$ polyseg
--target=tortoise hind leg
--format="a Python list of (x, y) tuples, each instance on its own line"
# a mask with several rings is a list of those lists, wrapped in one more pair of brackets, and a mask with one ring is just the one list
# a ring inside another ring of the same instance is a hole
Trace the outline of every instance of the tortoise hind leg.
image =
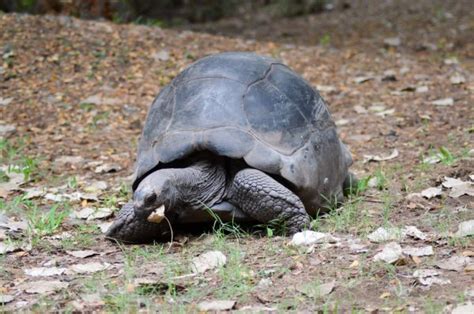
[(310, 223), (310, 218), (306, 211), (302, 202), (296, 195), (284, 186), (263, 172), (255, 169), (243, 169), (235, 175), (230, 195), (230, 201), (238, 205), (244, 213), (262, 223), (268, 223), (274, 220), (283, 219), (290, 234), (298, 232), (309, 227)]

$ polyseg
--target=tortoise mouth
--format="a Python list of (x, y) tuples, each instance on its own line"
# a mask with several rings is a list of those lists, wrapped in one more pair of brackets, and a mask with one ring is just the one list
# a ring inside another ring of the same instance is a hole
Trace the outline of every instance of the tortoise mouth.
[(161, 205), (151, 212), (149, 216), (147, 217), (147, 221), (154, 223), (160, 223), (165, 217), (165, 205)]

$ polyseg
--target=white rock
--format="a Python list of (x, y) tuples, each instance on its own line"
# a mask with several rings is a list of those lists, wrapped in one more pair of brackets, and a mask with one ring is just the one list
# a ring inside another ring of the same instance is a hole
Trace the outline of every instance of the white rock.
[(450, 106), (454, 104), (454, 100), (451, 98), (442, 98), (444, 99), (440, 99), (430, 102), (434, 105), (439, 106)]
[(446, 270), (457, 271), (459, 272), (463, 270), (465, 266), (469, 264), (471, 259), (471, 257), (454, 255), (455, 256), (452, 256), (446, 260), (442, 260), (437, 262), (435, 265), (440, 268)]
[(0, 97), (0, 107), (6, 106), (10, 104), (13, 100), (13, 98), (4, 98)]
[(384, 41), (385, 46), (396, 47), (400, 46), (401, 42), (401, 39), (398, 37), (392, 37), (390, 38), (385, 38)]
[(420, 270), (416, 270), (413, 274), (413, 277), (417, 278), (419, 282), (423, 285), (427, 286), (431, 286), (433, 284), (437, 284), (442, 285), (449, 284), (452, 282), (448, 279), (446, 279), (438, 277), (440, 274), (440, 272), (433, 269), (418, 269)]
[(158, 61), (165, 61), (169, 60), (170, 56), (169, 52), (166, 50), (162, 50), (157, 52), (153, 55), (153, 58)]
[(399, 156), (399, 151), (396, 149), (394, 149), (391, 154), (387, 156), (371, 155), (364, 155), (364, 163), (371, 161), (385, 161), (393, 159)]
[(299, 232), (293, 235), (292, 239), (289, 243), (289, 245), (299, 246), (304, 245), (308, 246), (314, 244), (318, 243), (331, 242), (335, 242), (338, 240), (337, 239), (326, 233), (317, 232), (309, 230), (304, 230), (306, 231)]
[(407, 247), (403, 248), (403, 254), (413, 256), (418, 256), (416, 257), (423, 256), (429, 256), (434, 254), (432, 246), (424, 246), (424, 247), (417, 248), (419, 247)]
[(227, 311), (232, 309), (235, 305), (236, 301), (232, 300), (215, 300), (211, 301), (204, 301), (198, 304), (198, 307), (199, 311), (205, 312), (214, 311)]
[(48, 294), (53, 292), (56, 291), (67, 288), (69, 284), (67, 283), (56, 280), (54, 281), (45, 281), (27, 282), (23, 283), (20, 287), (26, 292), (32, 294)]
[(122, 103), (122, 100), (119, 98), (106, 97), (99, 94), (94, 95), (90, 96), (87, 98), (80, 102), (84, 104), (104, 105), (117, 105)]
[(378, 253), (373, 257), (374, 261), (383, 261), (390, 264), (395, 262), (399, 260), (402, 256), (402, 249), (400, 245), (395, 242), (391, 242), (387, 244), (383, 248), (382, 252)]
[(24, 271), (26, 275), (34, 277), (44, 277), (55, 276), (63, 274), (67, 269), (66, 268), (52, 267), (33, 267), (35, 268), (25, 269)]
[(116, 164), (104, 164), (95, 168), (95, 173), (107, 173), (120, 171), (121, 169), (120, 165)]
[(453, 198), (459, 198), (460, 196), (467, 195), (474, 196), (474, 184), (471, 182), (464, 182), (461, 184), (453, 186), (452, 190), (450, 191), (449, 196)]
[(466, 81), (465, 77), (461, 74), (460, 73), (456, 73), (450, 77), (450, 81), (453, 85), (457, 85), (465, 83)]
[(14, 245), (10, 243), (8, 243), (0, 242), (0, 255), (13, 252), (17, 250), (17, 247)]
[(452, 188), (458, 185), (461, 185), (465, 182), (456, 178), (446, 177), (444, 177), (444, 181), (442, 183), (443, 187), (448, 188)]
[(90, 262), (92, 263), (80, 264), (76, 264), (71, 266), (71, 270), (79, 274), (84, 274), (93, 273), (105, 270), (109, 268), (111, 264), (106, 263), (94, 262)]
[(99, 253), (95, 251), (91, 250), (79, 250), (77, 251), (66, 251), (66, 253), (72, 256), (79, 258), (86, 258), (91, 256), (98, 255)]
[(0, 305), (2, 305), (12, 302), (15, 298), (14, 296), (10, 295), (8, 295), (0, 294)]
[(14, 125), (10, 124), (0, 124), (0, 139), (5, 138), (7, 138), (14, 134), (16, 132), (16, 128)]
[(80, 156), (62, 156), (57, 158), (53, 161), (55, 167), (63, 167), (67, 165), (71, 165), (76, 166), (83, 163), (84, 162), (84, 158)]
[(227, 260), (226, 256), (220, 251), (210, 251), (196, 257), (192, 259), (191, 268), (194, 273), (203, 273), (209, 270), (224, 266)]
[(460, 305), (459, 304), (456, 308), (455, 307), (451, 313), (452, 314), (470, 314), (474, 313), (474, 304), (470, 302), (467, 302), (467, 303)]
[(113, 215), (113, 209), (103, 207), (105, 208), (98, 208), (90, 215), (87, 218), (88, 221), (92, 220), (101, 219), (107, 218)]
[(418, 93), (425, 93), (429, 91), (429, 90), (428, 86), (418, 86), (417, 88), (416, 86), (415, 92)]
[(439, 187), (431, 187), (426, 189), (422, 191), (421, 190), (421, 195), (426, 198), (429, 199), (442, 195), (442, 189)]
[(470, 221), (465, 221), (460, 223), (458, 226), (458, 230), (455, 234), (455, 236), (460, 237), (462, 237), (474, 235), (474, 220), (468, 220)]
[(374, 77), (370, 76), (357, 76), (359, 77), (355, 77), (354, 80), (355, 83), (360, 84), (374, 79)]
[(380, 227), (366, 237), (372, 242), (376, 242), (376, 243), (394, 240), (398, 240), (402, 238), (404, 236), (403, 235), (402, 231), (396, 228), (388, 228), (388, 229), (381, 227)]
[(426, 234), (421, 231), (415, 226), (405, 226), (402, 231), (405, 235), (422, 240), (426, 240), (427, 238)]

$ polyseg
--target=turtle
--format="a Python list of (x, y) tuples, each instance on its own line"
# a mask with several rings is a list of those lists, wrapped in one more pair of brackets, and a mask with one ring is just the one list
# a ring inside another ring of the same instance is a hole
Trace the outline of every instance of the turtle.
[[(106, 237), (126, 242), (145, 242), (169, 237), (173, 225), (205, 222), (215, 219), (215, 215), (224, 221), (256, 222), (262, 224), (276, 221), (284, 225), (290, 235), (310, 227), (310, 218), (328, 207), (328, 200), (343, 201), (343, 186), (356, 179), (348, 170), (353, 161), (350, 152), (340, 140), (326, 103), (315, 88), (287, 66), (277, 59), (248, 52), (223, 52), (199, 59), (181, 72), (158, 94), (148, 111), (139, 143), (132, 186), (133, 199), (124, 205), (107, 233)], [(150, 218), (160, 210), (169, 221), (157, 221)]]

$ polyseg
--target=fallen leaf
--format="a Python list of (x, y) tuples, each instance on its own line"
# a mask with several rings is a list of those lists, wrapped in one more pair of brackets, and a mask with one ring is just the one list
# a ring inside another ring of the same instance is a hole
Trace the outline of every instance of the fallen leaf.
[(403, 248), (403, 254), (413, 256), (418, 256), (416, 257), (423, 256), (429, 256), (434, 254), (432, 246), (425, 246), (423, 247), (407, 247)]
[(364, 155), (364, 163), (366, 163), (370, 161), (385, 161), (393, 159), (399, 156), (399, 153), (397, 149), (394, 149), (391, 154), (387, 156), (371, 155)]
[(358, 84), (362, 84), (363, 83), (374, 79), (374, 77), (372, 76), (359, 76), (354, 78), (354, 82)]
[(384, 246), (382, 251), (374, 256), (374, 261), (383, 261), (390, 264), (394, 263), (399, 260), (402, 256), (402, 249), (400, 245), (398, 243), (394, 242), (390, 242)]
[(436, 266), (441, 269), (460, 272), (470, 261), (470, 257), (454, 255), (447, 259), (436, 262), (435, 265)]
[(449, 194), (449, 197), (455, 198), (459, 198), (460, 196), (467, 195), (474, 196), (474, 184), (471, 182), (462, 182), (462, 184), (457, 185), (453, 186)]
[(104, 164), (95, 168), (94, 172), (99, 174), (106, 173), (117, 172), (121, 170), (122, 168), (117, 164)]
[(80, 219), (85, 219), (89, 221), (92, 220), (102, 219), (107, 218), (113, 215), (113, 209), (109, 208), (97, 208), (97, 209), (89, 207), (85, 207), (79, 211), (74, 212), (74, 216)]
[(464, 272), (468, 272), (471, 273), (469, 272), (474, 272), (474, 264), (470, 264), (468, 265), (464, 268)]
[(26, 282), (21, 285), (20, 284), (21, 289), (28, 293), (33, 294), (49, 294), (56, 291), (67, 288), (69, 284), (68, 283), (55, 280), (56, 281), (42, 281), (30, 282)]
[(5, 253), (10, 253), (15, 251), (19, 249), (14, 245), (10, 243), (8, 243), (0, 242), (0, 255), (7, 254)]
[(431, 104), (438, 106), (450, 106), (454, 104), (454, 100), (451, 98), (445, 98), (443, 99), (439, 99), (431, 102)]
[(355, 105), (354, 107), (354, 111), (359, 114), (366, 114), (368, 112), (366, 108), (360, 105)]
[(89, 221), (91, 220), (102, 219), (107, 218), (113, 215), (113, 209), (109, 208), (97, 208), (92, 214), (87, 217), (88, 222)]
[(307, 284), (296, 286), (296, 290), (312, 298), (320, 298), (325, 296), (329, 294), (334, 290), (336, 282), (332, 281), (330, 282), (317, 285), (311, 284)]
[(94, 95), (90, 96), (89, 97), (81, 101), (81, 104), (85, 104), (104, 105), (117, 105), (122, 103), (122, 100), (119, 98), (105, 97), (99, 94)]
[(85, 192), (91, 193), (95, 193), (103, 191), (107, 189), (108, 188), (108, 184), (104, 181), (96, 181), (92, 182), (88, 182), (86, 187), (84, 189)]
[(209, 251), (198, 256), (192, 259), (191, 268), (194, 273), (203, 273), (209, 270), (217, 268), (222, 266), (226, 264), (227, 258), (222, 252), (218, 251)]
[(317, 232), (309, 230), (304, 230), (306, 231), (299, 232), (294, 234), (291, 241), (290, 240), (289, 245), (299, 246), (303, 245), (307, 245), (306, 246), (318, 243), (331, 242), (336, 242), (337, 240), (329, 234), (325, 233)]
[(6, 106), (10, 104), (13, 100), (13, 98), (4, 98), (0, 97), (0, 107), (2, 106)]
[(0, 213), (0, 228), (1, 228), (14, 232), (24, 231), (28, 229), (28, 223), (26, 220), (22, 220), (18, 221), (12, 219), (5, 216)]
[(428, 86), (418, 86), (415, 90), (416, 93), (427, 93), (429, 90)]
[(23, 174), (20, 169), (6, 166), (0, 166), (0, 175), (4, 177), (0, 182), (0, 197), (6, 197), (12, 192), (19, 189), (20, 186), (25, 182)]
[(460, 223), (458, 226), (458, 230), (455, 234), (455, 236), (460, 237), (462, 237), (474, 235), (474, 220), (468, 220), (470, 221), (465, 221)]
[(451, 84), (456, 85), (464, 84), (466, 81), (465, 77), (461, 74), (460, 73), (456, 73), (450, 77), (450, 80)]
[(158, 52), (157, 51), (154, 55), (153, 53), (153, 58), (158, 61), (165, 61), (169, 60), (170, 56), (169, 52), (166, 50), (162, 50)]
[(349, 268), (358, 268), (360, 264), (358, 260), (354, 260), (349, 266)]
[(337, 88), (333, 86), (327, 85), (318, 85), (317, 84), (316, 89), (321, 92), (328, 93), (336, 92), (337, 90)]
[(204, 301), (198, 304), (198, 307), (199, 311), (207, 312), (210, 311), (227, 311), (233, 309), (236, 303), (236, 301), (232, 300), (214, 300), (210, 301)]
[(95, 251), (91, 250), (80, 250), (76, 251), (66, 251), (66, 253), (72, 256), (79, 258), (85, 258), (90, 257), (96, 255), (100, 254), (99, 253)]
[(0, 124), (0, 139), (5, 138), (7, 138), (14, 134), (16, 132), (16, 128), (15, 125), (9, 124)]
[(382, 293), (379, 297), (379, 299), (384, 299), (389, 297), (392, 295), (388, 292), (386, 292)]
[(384, 117), (388, 115), (393, 115), (395, 113), (395, 109), (386, 109), (388, 110), (384, 110), (376, 113), (375, 115), (379, 116)]
[(75, 217), (81, 219), (86, 219), (95, 211), (94, 208), (89, 207), (85, 207), (79, 211), (75, 211), (74, 214)]
[(443, 60), (444, 64), (449, 65), (459, 64), (459, 62), (457, 58), (455, 57), (449, 57), (451, 58), (447, 58)]
[(371, 233), (367, 236), (370, 241), (373, 242), (377, 243), (382, 242), (393, 240), (397, 240), (402, 239), (403, 235), (402, 231), (396, 228), (389, 228), (387, 229), (382, 227), (378, 227), (375, 231)]
[(340, 119), (335, 121), (336, 126), (341, 126), (346, 125), (350, 123), (350, 120), (346, 119)]
[(448, 188), (452, 188), (456, 186), (464, 184), (465, 182), (456, 178), (446, 177), (444, 177), (444, 181), (442, 183), (443, 187)]
[(440, 272), (433, 269), (418, 269), (420, 270), (416, 270), (413, 274), (413, 277), (417, 278), (419, 282), (420, 283), (425, 286), (432, 286), (430, 285), (435, 284), (442, 285), (449, 284), (452, 282), (448, 279), (446, 279), (438, 277), (440, 274)]
[(10, 295), (8, 295), (0, 294), (0, 304), (4, 305), (5, 304), (12, 302), (15, 298), (14, 296)]
[(94, 262), (90, 262), (92, 263), (80, 264), (75, 264), (71, 266), (71, 270), (79, 274), (88, 274), (97, 272), (105, 270), (109, 268), (110, 264), (106, 263)]
[(24, 271), (26, 275), (34, 277), (44, 277), (55, 276), (63, 274), (67, 269), (66, 268), (50, 267), (34, 267), (36, 268), (25, 269)]
[(390, 38), (385, 38), (384, 41), (383, 40), (385, 46), (392, 47), (396, 47), (400, 46), (401, 42), (401, 39), (398, 37), (392, 37)]
[(421, 191), (420, 195), (426, 198), (429, 199), (442, 195), (442, 189), (439, 187), (431, 187)]
[(107, 233), (108, 230), (113, 223), (114, 222), (105, 222), (101, 223), (97, 225), (99, 229), (100, 229), (103, 234)]
[(84, 158), (80, 156), (60, 156), (54, 160), (53, 165), (56, 167), (63, 167), (67, 165), (77, 166), (83, 163), (84, 162)]
[(474, 313), (474, 304), (470, 302), (467, 302), (467, 303), (460, 305), (459, 304), (456, 308), (455, 307), (451, 313), (452, 314), (463, 314)]
[(41, 187), (34, 187), (32, 188), (25, 189), (23, 190), (25, 193), (24, 198), (28, 199), (32, 199), (44, 196), (46, 193), (46, 189)]
[(405, 235), (422, 240), (426, 240), (427, 238), (427, 236), (415, 226), (405, 226), (402, 231)]

